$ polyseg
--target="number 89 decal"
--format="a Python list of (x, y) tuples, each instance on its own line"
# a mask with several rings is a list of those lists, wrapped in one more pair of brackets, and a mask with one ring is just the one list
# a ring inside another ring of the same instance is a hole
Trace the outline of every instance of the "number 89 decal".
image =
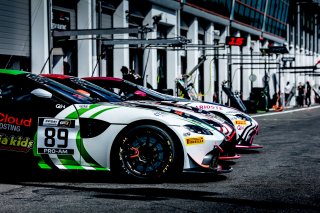
[(75, 126), (75, 120), (58, 119), (52, 118), (39, 118), (38, 132), (37, 141), (37, 150), (39, 154), (74, 154), (74, 150), (76, 149), (76, 138), (79, 128)]
[[(68, 130), (66, 129), (57, 129), (57, 131), (56, 130), (55, 128), (47, 127), (49, 128), (45, 128), (45, 134), (44, 145), (47, 147), (55, 147), (56, 141), (55, 142), (55, 137), (58, 139), (63, 141), (63, 144), (58, 144), (57, 147), (60, 148), (67, 148), (68, 144)], [(56, 132), (57, 132), (57, 136), (56, 137)]]

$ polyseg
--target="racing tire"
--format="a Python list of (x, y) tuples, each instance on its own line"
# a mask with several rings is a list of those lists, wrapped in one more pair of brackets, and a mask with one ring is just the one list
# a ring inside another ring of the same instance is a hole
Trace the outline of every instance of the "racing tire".
[(173, 139), (169, 133), (160, 127), (153, 125), (140, 125), (132, 128), (126, 133), (124, 137), (121, 137), (115, 148), (113, 154), (111, 168), (111, 172), (118, 177), (122, 179), (135, 180), (161, 180), (166, 177), (170, 177), (175, 169), (177, 165), (175, 147)]

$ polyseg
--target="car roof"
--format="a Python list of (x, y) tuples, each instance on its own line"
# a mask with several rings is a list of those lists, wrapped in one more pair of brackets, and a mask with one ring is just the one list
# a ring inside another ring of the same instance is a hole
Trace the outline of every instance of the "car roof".
[(42, 76), (47, 77), (53, 79), (68, 79), (72, 77), (74, 76), (72, 76), (61, 74), (41, 74)]
[(0, 69), (0, 74), (3, 74), (16, 75), (26, 74), (28, 72), (19, 70), (5, 69)]
[(88, 80), (98, 80), (113, 81), (123, 81), (123, 79), (114, 77), (83, 77), (83, 79)]

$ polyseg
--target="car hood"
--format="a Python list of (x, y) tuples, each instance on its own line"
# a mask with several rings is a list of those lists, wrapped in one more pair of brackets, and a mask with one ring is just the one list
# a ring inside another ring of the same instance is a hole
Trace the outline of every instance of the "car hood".
[(78, 113), (81, 118), (91, 118), (103, 120), (112, 124), (127, 125), (134, 122), (139, 121), (147, 120), (151, 121), (160, 122), (166, 125), (171, 126), (184, 126), (189, 124), (196, 125), (200, 126), (209, 130), (216, 135), (223, 134), (211, 126), (204, 123), (198, 120), (195, 120), (191, 118), (181, 116), (178, 114), (173, 114), (164, 110), (150, 109), (134, 106), (132, 104), (123, 102), (124, 103), (112, 103), (102, 102), (98, 104), (76, 104), (74, 105), (76, 109), (70, 107), (64, 110), (60, 113), (59, 117), (66, 117), (66, 115), (70, 115), (72, 113)]

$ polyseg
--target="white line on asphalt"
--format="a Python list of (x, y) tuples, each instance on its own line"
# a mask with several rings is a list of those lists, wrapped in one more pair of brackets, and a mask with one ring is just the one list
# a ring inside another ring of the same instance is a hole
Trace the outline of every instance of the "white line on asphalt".
[(268, 113), (257, 115), (253, 115), (250, 117), (258, 117), (267, 116), (279, 114), (291, 113), (292, 112), (301, 111), (311, 109), (320, 108), (320, 106), (311, 106), (313, 107), (308, 107), (296, 109), (287, 111), (275, 112)]

